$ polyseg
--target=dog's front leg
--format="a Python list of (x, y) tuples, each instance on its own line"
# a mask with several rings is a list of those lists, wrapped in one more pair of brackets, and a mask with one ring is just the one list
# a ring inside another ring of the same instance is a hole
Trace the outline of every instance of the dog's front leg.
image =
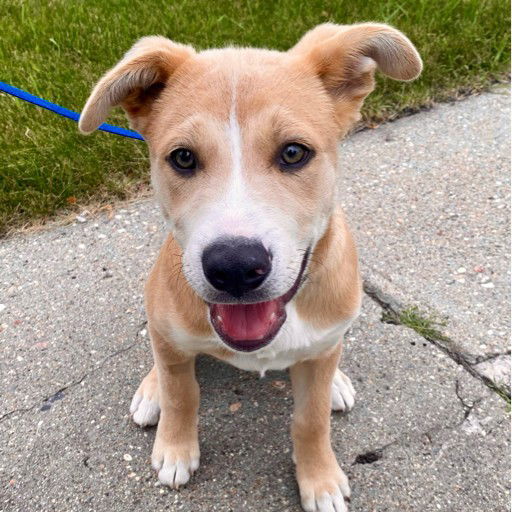
[(290, 371), (295, 405), (292, 426), (292, 435), (297, 478), (303, 509), (308, 512), (320, 511), (346, 512), (344, 497), (349, 497), (350, 491), (347, 478), (339, 466), (331, 446), (330, 435), (331, 388), (341, 351), (341, 343), (317, 359), (300, 362), (292, 366)]
[(153, 351), (158, 378), (159, 399), (161, 412), (152, 455), (152, 465), (158, 472), (158, 478), (162, 483), (175, 488), (186, 483), (199, 465), (198, 423), (199, 387), (195, 377), (195, 358), (182, 355), (173, 349), (172, 345), (156, 332), (150, 328)]

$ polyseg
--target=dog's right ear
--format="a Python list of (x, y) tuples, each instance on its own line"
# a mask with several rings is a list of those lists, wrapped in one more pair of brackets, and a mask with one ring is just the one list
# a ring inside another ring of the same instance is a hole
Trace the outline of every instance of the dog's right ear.
[(103, 76), (94, 88), (82, 111), (79, 122), (79, 130), (84, 133), (90, 133), (97, 129), (106, 119), (112, 107), (121, 105), (126, 112), (133, 128), (140, 131), (144, 124), (142, 120), (150, 113), (152, 104), (165, 86), (168, 79), (179, 66), (196, 53), (192, 47), (175, 43), (164, 37), (159, 36), (143, 37), (128, 51), (120, 62)]

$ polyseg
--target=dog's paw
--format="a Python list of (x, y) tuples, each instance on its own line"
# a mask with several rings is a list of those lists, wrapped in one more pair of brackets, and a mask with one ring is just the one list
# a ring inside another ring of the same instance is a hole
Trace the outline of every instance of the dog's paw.
[(347, 512), (348, 509), (341, 491), (338, 490), (333, 493), (324, 493), (317, 498), (302, 502), (302, 506), (305, 512)]
[(155, 367), (153, 368), (143, 380), (140, 385), (132, 400), (130, 408), (130, 412), (135, 423), (142, 427), (156, 425), (159, 419), (160, 411), (158, 392), (158, 381)]
[(200, 456), (198, 443), (191, 443), (187, 446), (180, 445), (179, 447), (163, 442), (157, 432), (152, 455), (152, 466), (158, 473), (158, 479), (163, 484), (176, 489), (181, 486), (186, 484), (195, 471), (198, 469)]
[(348, 510), (345, 498), (350, 498), (350, 487), (346, 476), (336, 462), (336, 467), (328, 472), (321, 471), (311, 473), (310, 477), (305, 476), (298, 479), (302, 507), (305, 512), (347, 512)]
[(335, 411), (348, 411), (352, 409), (355, 399), (355, 391), (350, 379), (342, 372), (337, 368), (333, 381), (331, 389), (331, 408)]

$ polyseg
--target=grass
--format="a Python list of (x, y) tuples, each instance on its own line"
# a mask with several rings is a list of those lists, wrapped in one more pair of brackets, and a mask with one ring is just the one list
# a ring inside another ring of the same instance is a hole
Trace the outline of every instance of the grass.
[[(404, 31), (417, 46), (424, 59), (425, 70), (421, 78), (413, 84), (402, 84), (380, 78), (377, 90), (368, 99), (364, 113), (366, 121), (378, 121), (464, 92), (482, 89), (509, 72), (510, 3), (501, 0), (307, 0), (241, 0), (235, 1), (103, 0), (1, 0), (2, 36), (0, 43), (0, 76), (2, 80), (75, 110), (80, 110), (94, 81), (118, 60), (137, 38), (150, 34), (159, 34), (203, 48), (230, 44), (263, 46), (285, 50), (294, 44), (305, 31), (319, 23), (329, 21), (348, 23), (372, 20), (390, 23)], [(0, 186), (0, 235), (11, 228), (95, 201), (104, 202), (127, 197), (149, 180), (145, 144), (99, 132), (89, 137), (79, 136), (75, 124), (3, 94), (0, 98), (0, 123), (2, 127)], [(109, 121), (126, 126), (123, 116), (118, 111)]]
[(511, 397), (510, 392), (507, 388), (506, 386), (499, 386), (495, 384), (494, 384), (490, 386), (493, 391), (502, 399), (505, 401), (505, 409), (507, 413), (511, 413)]
[(402, 310), (398, 313), (391, 311), (384, 311), (382, 320), (387, 323), (391, 323), (406, 326), (417, 332), (422, 337), (430, 341), (451, 341), (438, 329), (446, 326), (446, 323), (433, 315), (423, 312), (417, 306), (412, 306)]
[[(443, 334), (440, 329), (446, 326), (446, 322), (438, 318), (435, 314), (422, 311), (416, 306), (410, 306), (399, 311), (391, 309), (383, 309), (382, 321), (386, 323), (405, 326), (413, 330), (425, 339), (439, 346), (447, 348), (445, 344), (439, 344), (439, 342), (452, 343), (451, 339)], [(502, 399), (505, 401), (506, 411), (510, 413), (511, 407), (511, 397), (510, 390), (507, 386), (497, 384), (488, 378), (480, 376), (484, 383)], [(469, 372), (470, 365), (462, 356), (455, 359), (458, 363), (464, 365)], [(453, 352), (449, 355), (453, 358)]]

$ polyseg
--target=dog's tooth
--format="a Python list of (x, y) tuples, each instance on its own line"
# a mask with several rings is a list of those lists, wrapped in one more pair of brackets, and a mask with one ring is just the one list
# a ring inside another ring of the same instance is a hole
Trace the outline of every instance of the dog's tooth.
[(274, 313), (272, 313), (270, 317), (271, 322), (272, 321), (276, 319), (276, 314)]
[(216, 320), (222, 323), (222, 317), (219, 315), (217, 315), (216, 318)]

